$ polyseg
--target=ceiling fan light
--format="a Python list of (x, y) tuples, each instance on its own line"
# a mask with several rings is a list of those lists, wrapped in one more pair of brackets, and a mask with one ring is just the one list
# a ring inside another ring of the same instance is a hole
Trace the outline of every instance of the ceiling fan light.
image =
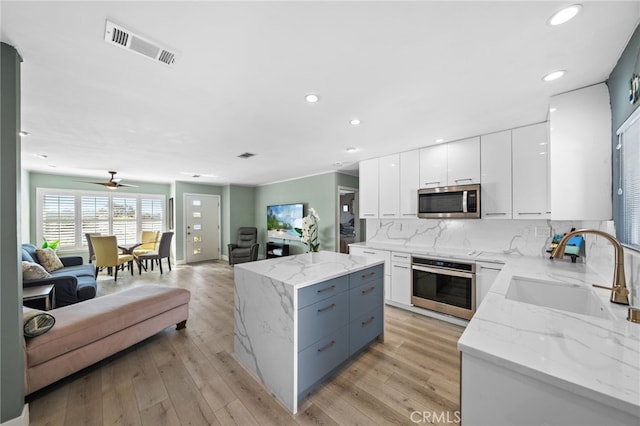
[(311, 103), (315, 103), (319, 101), (319, 96), (315, 94), (307, 94), (305, 97), (306, 102)]

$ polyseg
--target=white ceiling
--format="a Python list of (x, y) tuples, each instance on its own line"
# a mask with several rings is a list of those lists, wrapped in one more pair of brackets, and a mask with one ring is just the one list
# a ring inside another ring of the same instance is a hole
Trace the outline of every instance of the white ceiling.
[[(206, 1), (192, 2), (10, 2), (0, 2), (1, 40), (17, 48), (22, 57), (22, 127), (32, 135), (22, 138), (22, 162), (25, 169), (50, 173), (108, 179), (107, 170), (116, 170), (123, 181), (171, 182), (178, 180), (217, 184), (262, 184), (334, 170), (357, 170), (357, 161), (433, 144), (438, 137), (448, 141), (546, 120), (549, 96), (606, 80), (638, 22), (640, 2), (585, 1), (581, 15), (563, 26), (551, 27), (545, 23), (552, 13), (571, 2), (434, 2), (216, 2)], [(180, 53), (173, 68), (106, 43), (103, 38), (106, 18)], [(543, 75), (557, 69), (568, 70), (564, 78), (548, 84), (540, 80)], [(313, 92), (321, 96), (318, 104), (306, 104), (303, 95)], [(249, 160), (236, 157), (245, 152), (258, 154)], [(348, 123), (356, 116), (363, 123), (356, 127)], [(217, 176), (188, 177), (183, 172)], [(352, 154), (345, 151), (350, 145), (359, 149)]]

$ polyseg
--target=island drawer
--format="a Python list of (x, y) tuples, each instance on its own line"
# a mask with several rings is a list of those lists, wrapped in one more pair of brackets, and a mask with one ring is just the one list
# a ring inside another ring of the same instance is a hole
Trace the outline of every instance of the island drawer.
[(349, 338), (350, 345), (349, 352), (349, 356), (355, 353), (365, 346), (376, 337), (383, 333), (384, 329), (383, 320), (383, 305), (380, 305), (350, 323)]
[(298, 309), (302, 308), (347, 290), (349, 285), (349, 276), (342, 276), (305, 287), (298, 290)]
[(310, 345), (325, 336), (345, 325), (349, 322), (349, 292), (344, 291), (336, 295), (300, 309), (298, 313), (298, 351), (302, 351)]
[(369, 311), (378, 306), (382, 306), (384, 302), (384, 282), (381, 276), (380, 278), (368, 282), (361, 286), (350, 289), (350, 313), (349, 311), (350, 320), (357, 318)]
[(356, 272), (349, 275), (349, 287), (352, 289), (356, 287), (360, 286), (372, 280), (379, 279), (377, 278), (384, 279), (384, 267), (382, 264), (375, 266)]
[(349, 354), (349, 327), (346, 325), (330, 335), (316, 342), (298, 354), (298, 394), (302, 393), (347, 359)]

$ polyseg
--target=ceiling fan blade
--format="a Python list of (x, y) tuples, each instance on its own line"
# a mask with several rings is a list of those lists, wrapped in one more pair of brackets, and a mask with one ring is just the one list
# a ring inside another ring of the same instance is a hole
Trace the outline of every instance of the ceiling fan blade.
[(136, 188), (139, 186), (130, 184), (125, 184), (117, 183), (116, 187), (136, 187)]

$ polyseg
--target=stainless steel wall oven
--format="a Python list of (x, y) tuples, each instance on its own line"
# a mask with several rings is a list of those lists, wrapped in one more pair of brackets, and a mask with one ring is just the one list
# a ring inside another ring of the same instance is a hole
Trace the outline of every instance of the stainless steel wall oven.
[(465, 319), (471, 319), (475, 311), (476, 288), (475, 263), (424, 257), (412, 256), (412, 296), (411, 301), (413, 305)]

